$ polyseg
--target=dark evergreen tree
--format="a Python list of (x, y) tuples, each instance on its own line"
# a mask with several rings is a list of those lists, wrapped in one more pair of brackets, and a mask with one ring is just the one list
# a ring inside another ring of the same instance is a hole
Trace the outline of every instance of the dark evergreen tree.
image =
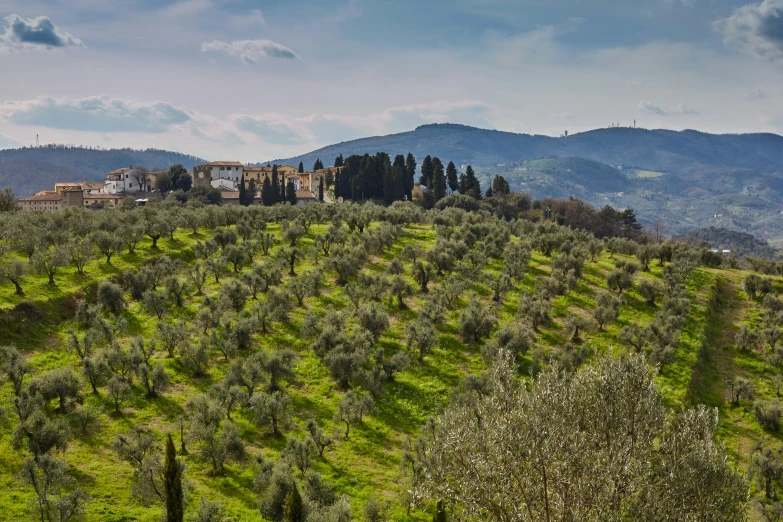
[(490, 185), (487, 189), (485, 193), (485, 197), (489, 198), (493, 197), (494, 194), (493, 187)]
[(444, 172), (444, 168), (441, 162), (438, 160), (437, 162), (433, 161), (435, 167), (433, 175), (432, 186), (431, 190), (435, 201), (438, 201), (446, 196), (447, 184), (446, 178)]
[(417, 164), (414, 156), (409, 152), (406, 158), (405, 165), (406, 174), (405, 177), (405, 189), (407, 198), (409, 201), (412, 200), (412, 191), (414, 183), (415, 175)]
[(286, 189), (286, 201), (290, 203), (293, 206), (297, 205), (297, 199), (296, 190), (295, 186), (293, 182), (289, 180)]
[(458, 191), (459, 187), (459, 182), (458, 175), (456, 167), (451, 160), (446, 168), (446, 173), (447, 183), (450, 193)]
[(421, 174), (419, 182), (426, 187), (431, 187), (432, 180), (434, 172), (434, 167), (431, 156), (427, 155), (424, 160), (421, 166)]
[(265, 177), (264, 181), (262, 185), (261, 196), (262, 202), (264, 206), (269, 206), (274, 205), (274, 201), (273, 190), (269, 177)]
[(324, 168), (323, 162), (322, 162), (319, 157), (315, 162), (313, 167), (313, 171), (316, 171)]
[(343, 155), (341, 154), (335, 158), (334, 167), (340, 167), (344, 166), (344, 162)]
[(298, 172), (300, 173), (304, 173), (304, 169), (303, 162), (300, 161), (298, 168)]
[(339, 171), (335, 173), (334, 178), (334, 195), (335, 199), (342, 197), (341, 188), (340, 172)]
[(283, 514), (283, 522), (305, 522), (305, 517), (302, 499), (297, 486), (295, 482), (294, 482), (292, 487), (286, 496)]
[(322, 176), (319, 181), (319, 185), (318, 200), (321, 202), (325, 201), (324, 200), (324, 180)]
[(279, 201), (280, 197), (280, 182), (277, 165), (273, 165), (272, 170), (271, 193), (271, 204), (273, 205)]
[(282, 177), (281, 178), (280, 185), (280, 189), (279, 202), (286, 202), (287, 200), (287, 196), (286, 191), (288, 182), (284, 176)]
[(166, 522), (182, 522), (184, 518), (184, 500), (182, 484), (182, 477), (183, 467), (176, 457), (176, 451), (170, 433), (167, 438), (165, 462), (163, 472), (163, 484), (166, 508)]
[(503, 176), (499, 175), (495, 175), (491, 186), (492, 192), (496, 195), (506, 195), (510, 193), (510, 187), (508, 182)]
[(245, 186), (245, 184), (242, 180), (239, 185), (239, 204), (245, 206), (249, 206), (252, 202), (252, 196)]
[(480, 183), (476, 177), (472, 168), (469, 164), (466, 169), (466, 175), (465, 186), (466, 190), (465, 194), (472, 196), (476, 199), (480, 199), (482, 197)]
[(445, 509), (441, 500), (437, 502), (435, 514), (433, 516), (433, 522), (447, 522), (448, 519), (446, 513)]

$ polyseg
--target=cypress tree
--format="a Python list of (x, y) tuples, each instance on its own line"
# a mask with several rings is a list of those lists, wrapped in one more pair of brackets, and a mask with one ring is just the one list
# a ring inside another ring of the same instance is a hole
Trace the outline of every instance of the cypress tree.
[(163, 473), (163, 485), (165, 498), (166, 516), (166, 522), (182, 522), (184, 518), (184, 501), (182, 485), (182, 466), (176, 457), (176, 452), (171, 435), (167, 436), (165, 463)]
[(265, 177), (262, 187), (261, 194), (263, 206), (270, 206), (274, 204), (273, 191), (271, 183), (269, 177)]
[(340, 175), (339, 171), (335, 173), (334, 178), (334, 195), (335, 199), (342, 197), (341, 184)]
[(292, 489), (286, 494), (283, 516), (283, 522), (304, 522), (305, 519), (304, 514), (304, 510), (301, 496), (298, 490), (296, 483), (294, 483)]
[(459, 189), (459, 183), (457, 170), (453, 162), (454, 161), (450, 161), (446, 169), (447, 183), (451, 194)]
[(414, 183), (414, 178), (417, 164), (414, 156), (409, 152), (407, 155), (405, 162), (405, 178), (404, 183), (406, 196), (409, 201), (412, 200), (412, 190)]
[(324, 168), (322, 161), (321, 161), (319, 157), (315, 162), (313, 167), (313, 171), (316, 171)]
[(442, 163), (439, 160), (435, 165), (432, 184), (432, 190), (435, 201), (437, 201), (445, 197), (446, 195), (447, 184)]
[(447, 522), (447, 516), (441, 500), (438, 500), (436, 510), (432, 520), (434, 522)]
[(341, 154), (335, 158), (334, 167), (340, 167), (344, 166), (344, 162), (343, 155)]
[(303, 162), (300, 161), (298, 168), (298, 172), (300, 173), (304, 173), (304, 169)]
[(247, 196), (249, 205), (253, 204), (256, 198), (257, 192), (257, 186), (255, 180), (251, 179), (248, 184)]
[(466, 170), (466, 191), (465, 193), (479, 200), (482, 197), (480, 183), (476, 177), (472, 168), (469, 164)]
[(421, 170), (420, 183), (426, 187), (431, 188), (432, 179), (434, 172), (434, 167), (431, 156), (427, 155), (424, 160), (421, 166)]
[(320, 202), (324, 202), (324, 180), (322, 176), (319, 181), (319, 189), (318, 198)]
[(239, 186), (239, 204), (243, 206), (248, 206), (250, 203), (247, 201), (248, 191), (246, 190), (244, 181), (240, 181)]
[(272, 166), (271, 198), (271, 204), (273, 205), (279, 201), (280, 189), (280, 182), (277, 170), (277, 165)]
[(284, 176), (281, 179), (279, 201), (282, 202), (286, 202), (287, 200), (287, 196), (286, 191), (288, 182), (287, 181)]
[(293, 181), (289, 181), (286, 187), (286, 200), (293, 206), (297, 205), (297, 200), (296, 189)]

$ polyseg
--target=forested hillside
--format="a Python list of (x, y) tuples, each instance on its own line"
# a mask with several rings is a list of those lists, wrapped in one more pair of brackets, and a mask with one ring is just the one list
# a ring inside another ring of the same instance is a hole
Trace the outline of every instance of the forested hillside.
[(56, 182), (79, 181), (104, 181), (106, 173), (131, 165), (144, 166), (152, 170), (167, 170), (171, 165), (179, 163), (189, 169), (205, 160), (179, 153), (152, 149), (143, 150), (123, 149), (94, 149), (90, 148), (52, 145), (50, 146), (0, 150), (0, 188), (10, 188), (20, 197), (26, 197), (40, 190), (52, 190)]
[[(3, 215), (0, 308), (3, 427), (0, 432), (0, 510), (11, 520), (48, 513), (56, 520), (160, 520), (163, 509), (183, 509), (196, 520), (516, 520), (621, 518), (641, 520), (762, 520), (780, 510), (780, 383), (783, 370), (779, 265), (765, 264), (763, 275), (747, 272), (718, 255), (670, 242), (651, 243), (633, 227), (603, 239), (548, 219), (539, 202), (507, 219), (497, 217), (501, 196), (485, 199), (468, 212), (446, 204), (428, 212), (410, 203), (254, 207), (182, 206), (173, 199), (136, 210), (69, 211)], [(563, 201), (563, 224), (591, 214)]]
[(695, 171), (709, 167), (749, 169), (767, 173), (783, 171), (783, 137), (771, 134), (717, 135), (688, 130), (682, 131), (636, 129), (623, 127), (598, 129), (558, 138), (481, 129), (455, 124), (434, 124), (420, 126), (413, 131), (383, 136), (365, 138), (328, 146), (293, 158), (283, 159), (275, 162), (297, 165), (300, 160), (309, 166), (318, 158), (325, 161), (340, 155), (385, 152), (390, 155), (412, 153), (417, 156), (430, 154), (462, 164), (484, 166), (550, 157), (579, 157), (612, 165), (633, 165), (666, 172)]
[(783, 204), (783, 137), (771, 134), (715, 135), (700, 132), (617, 128), (599, 129), (558, 138), (485, 130), (459, 125), (442, 124), (422, 126), (411, 132), (362, 139), (334, 145), (297, 157), (277, 161), (294, 165), (301, 161), (309, 167), (319, 158), (327, 164), (337, 156), (375, 154), (380, 151), (391, 155), (411, 153), (420, 160), (426, 153), (459, 166), (472, 165), (483, 186), (497, 174), (503, 175), (515, 190), (526, 190), (534, 197), (578, 198), (600, 207), (609, 204), (616, 208), (633, 208), (643, 223), (650, 225), (657, 220), (665, 221), (669, 232), (674, 235), (701, 228), (716, 227), (748, 233), (775, 246), (783, 245), (783, 222), (779, 219)]

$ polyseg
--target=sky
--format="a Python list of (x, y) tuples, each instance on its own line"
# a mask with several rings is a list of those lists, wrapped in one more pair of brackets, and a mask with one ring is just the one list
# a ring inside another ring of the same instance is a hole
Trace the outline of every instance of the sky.
[(0, 0), (0, 148), (34, 145), (37, 134), (41, 142), (111, 148), (154, 148), (174, 150), (212, 160), (262, 161), (288, 157), (349, 139), (407, 131), (426, 123), (449, 122), (499, 130), (557, 136), (617, 124), (649, 128), (696, 129), (711, 132), (783, 132), (783, 0), (485, 0), (265, 0), (252, 2), (244, 0)]

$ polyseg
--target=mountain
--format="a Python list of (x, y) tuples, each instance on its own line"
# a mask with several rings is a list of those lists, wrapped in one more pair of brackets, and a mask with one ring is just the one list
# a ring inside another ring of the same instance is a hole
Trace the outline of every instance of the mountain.
[(277, 160), (275, 162), (296, 165), (302, 160), (308, 168), (319, 157), (328, 166), (339, 153), (344, 155), (385, 152), (391, 155), (412, 152), (419, 160), (428, 154), (460, 164), (485, 166), (551, 157), (579, 157), (612, 165), (632, 165), (665, 172), (676, 170), (700, 169), (707, 166), (777, 172), (783, 171), (783, 137), (773, 134), (730, 134), (716, 135), (691, 130), (681, 131), (637, 129), (622, 127), (598, 129), (558, 138), (481, 129), (457, 124), (432, 124), (420, 126), (413, 131), (383, 136), (364, 138), (328, 146), (297, 157)]
[(125, 149), (95, 149), (78, 147), (54, 146), (15, 148), (0, 151), (0, 187), (9, 187), (20, 197), (28, 196), (40, 190), (53, 189), (55, 182), (68, 181), (103, 181), (107, 172), (132, 165), (143, 165), (151, 169), (168, 169), (172, 164), (180, 163), (189, 169), (205, 161), (199, 158), (174, 152), (154, 149), (141, 150)]
[(609, 204), (617, 208), (633, 208), (643, 223), (664, 220), (670, 234), (680, 234), (699, 228), (718, 227), (751, 234), (775, 247), (783, 247), (783, 137), (773, 134), (711, 134), (690, 130), (681, 131), (616, 128), (599, 129), (558, 138), (496, 131), (451, 124), (423, 125), (410, 132), (361, 139), (333, 145), (293, 158), (274, 161), (297, 166), (300, 160), (308, 167), (319, 157), (327, 166), (339, 155), (385, 152), (391, 155), (413, 153), (420, 164), (427, 153), (458, 165), (472, 164), (483, 184), (495, 174), (503, 175), (514, 189), (527, 191), (535, 197), (577, 197), (599, 207)]

